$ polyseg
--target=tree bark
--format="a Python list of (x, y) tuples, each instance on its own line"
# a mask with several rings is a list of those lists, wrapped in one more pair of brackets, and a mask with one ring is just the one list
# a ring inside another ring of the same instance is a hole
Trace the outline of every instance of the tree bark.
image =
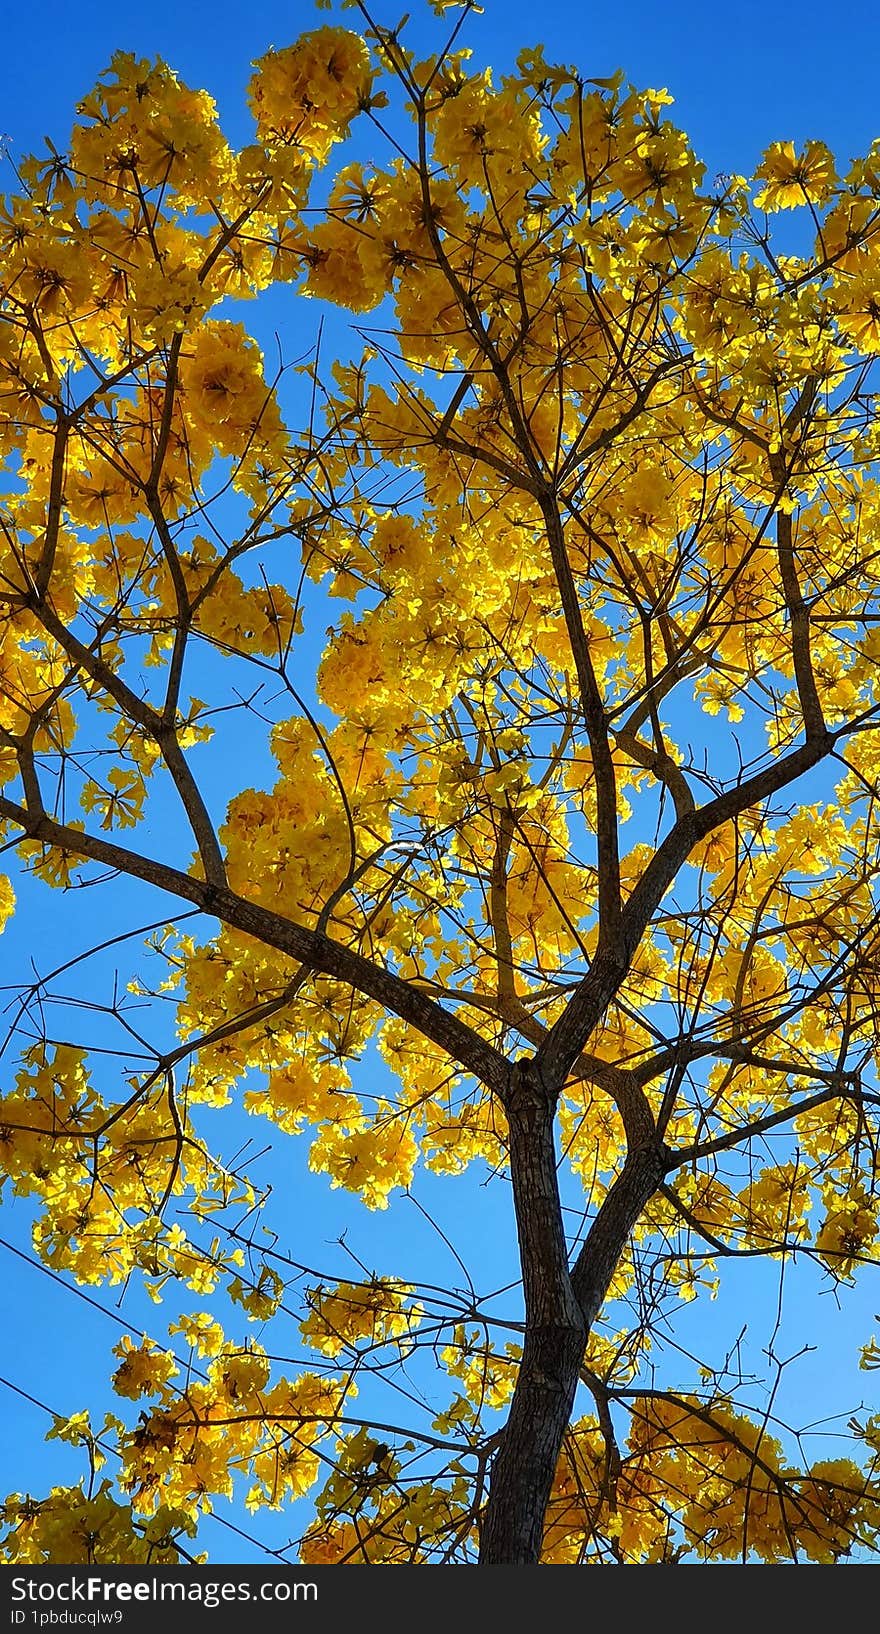
[(589, 1330), (600, 1310), (617, 1265), (639, 1215), (664, 1178), (668, 1155), (658, 1139), (630, 1152), (595, 1219), (573, 1268), (569, 1270), (557, 1181), (554, 1137), (555, 1097), (546, 1092), (534, 1062), (516, 1064), (508, 1107), (511, 1171), (525, 1293), (526, 1323), (523, 1354), (508, 1418), (493, 1466), (481, 1537), (479, 1564), (534, 1565), (540, 1559), (546, 1511), (565, 1433), (570, 1420)]
[(523, 1352), (509, 1415), (492, 1470), (490, 1492), (481, 1535), (480, 1564), (532, 1564), (539, 1558), (545, 1513), (564, 1431), (569, 1422), (586, 1336), (581, 1313), (571, 1285), (557, 1179), (554, 1136), (555, 1096), (549, 1093), (533, 1060), (515, 1063), (505, 1104), (508, 1120), (511, 1175), (523, 1278), (526, 1324)]

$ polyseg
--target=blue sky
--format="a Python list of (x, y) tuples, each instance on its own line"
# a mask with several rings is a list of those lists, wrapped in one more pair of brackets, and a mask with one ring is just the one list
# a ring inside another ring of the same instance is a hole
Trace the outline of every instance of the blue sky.
[[(771, 139), (822, 137), (844, 161), (865, 150), (880, 131), (880, 54), (875, 7), (858, 0), (834, 15), (811, 0), (797, 7), (740, 1), (716, 11), (700, 0), (663, 5), (621, 0), (600, 8), (547, 0), (539, 9), (523, 0), (487, 0), (485, 15), (471, 19), (466, 37), (477, 58), (508, 68), (521, 47), (543, 41), (548, 58), (576, 62), (587, 76), (605, 77), (620, 65), (635, 84), (667, 87), (676, 98), (676, 113), (710, 172), (750, 170)], [(243, 96), (252, 58), (329, 19), (308, 5), (269, 0), (182, 4), (177, 0), (120, 6), (117, 0), (44, 0), (38, 8), (8, 7), (4, 16), (0, 70), (0, 130), (18, 157), (38, 147), (44, 134), (63, 148), (76, 104), (117, 49), (165, 57), (184, 79), (213, 93), (230, 140), (247, 141), (252, 131)], [(104, 1316), (0, 1248), (0, 1373), (57, 1409), (71, 1412), (103, 1397), (119, 1316), (113, 1290), (94, 1293), (112, 1314)], [(284, 1216), (294, 1244), (306, 1219), (311, 1253), (319, 1265), (343, 1274), (345, 1258), (335, 1241), (346, 1227), (372, 1268), (402, 1274), (397, 1247), (402, 1232), (413, 1259), (454, 1281), (447, 1251), (413, 1206), (403, 1204), (386, 1215), (369, 1215), (307, 1171), (303, 1150), (287, 1146), (263, 1160), (266, 1180), (294, 1197)], [(867, 1339), (878, 1296), (869, 1289), (858, 1295), (827, 1293), (790, 1309), (785, 1338), (789, 1354), (814, 1341), (817, 1310), (822, 1324), (822, 1360), (808, 1355), (798, 1366), (792, 1391), (801, 1418), (820, 1417), (829, 1393), (829, 1369), (851, 1377), (850, 1409), (871, 1381), (852, 1372), (855, 1347)], [(425, 1197), (448, 1235), (465, 1248), (478, 1232), (485, 1264), (483, 1287), (506, 1280), (511, 1219), (506, 1191), (475, 1178), (457, 1185), (429, 1182)], [(38, 1496), (54, 1480), (76, 1479), (80, 1464), (56, 1443), (40, 1446), (45, 1427), (39, 1409), (9, 1395), (1, 1406), (10, 1427), (0, 1446), (0, 1495), (27, 1487)], [(707, 1321), (716, 1351), (733, 1344), (744, 1321), (765, 1334), (773, 1328), (779, 1268), (758, 1275), (740, 1268), (708, 1315), (687, 1313), (679, 1343), (702, 1342)], [(29, 911), (0, 944), (0, 983), (15, 981), (38, 929), (42, 970), (64, 958), (74, 944), (36, 891)], [(120, 925), (162, 916), (154, 895), (120, 886), (113, 908)], [(217, 1540), (208, 1524), (202, 1538), (216, 1560), (259, 1558), (244, 1542)], [(259, 1516), (240, 1523), (276, 1547), (290, 1535), (290, 1521)], [(132, 1288), (121, 1311), (128, 1321), (161, 1329), (153, 1306)], [(18, 1245), (27, 1245), (26, 1213), (20, 1207), (0, 1218), (0, 1233)], [(263, 1139), (264, 1128), (232, 1119), (223, 1140)], [(91, 967), (96, 984), (111, 980), (112, 958)]]
[[(468, 38), (477, 56), (508, 67), (521, 47), (543, 40), (548, 57), (577, 62), (587, 76), (603, 76), (622, 66), (635, 84), (666, 86), (676, 98), (678, 114), (710, 170), (748, 170), (769, 140), (818, 136), (846, 158), (864, 150), (877, 133), (877, 89), (880, 54), (875, 7), (864, 0), (850, 0), (838, 13), (811, 0), (795, 5), (739, 0), (718, 8), (697, 0), (614, 0), (605, 6), (546, 0), (539, 8), (525, 0), (487, 0), (483, 16), (470, 20)], [(40, 7), (5, 7), (0, 74), (0, 126), (20, 152), (30, 149), (45, 133), (62, 140), (74, 107), (116, 48), (165, 57), (187, 82), (207, 88), (216, 97), (231, 140), (248, 128), (242, 93), (252, 60), (271, 45), (284, 46), (300, 32), (328, 19), (300, 0), (214, 1), (157, 0), (123, 6), (115, 0), (44, 0)], [(402, 9), (397, 5), (383, 20), (396, 20)], [(418, 22), (418, 3), (408, 8)], [(354, 12), (343, 20), (356, 27)]]

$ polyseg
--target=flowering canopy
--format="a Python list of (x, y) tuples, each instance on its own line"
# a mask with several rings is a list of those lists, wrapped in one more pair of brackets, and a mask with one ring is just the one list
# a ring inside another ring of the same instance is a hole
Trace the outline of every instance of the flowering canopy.
[[(284, 1132), (310, 1131), (312, 1169), (382, 1210), (425, 1169), (452, 1177), (479, 1163), (510, 1173), (517, 1218), (525, 1319), (496, 1324), (483, 1306), (388, 1276), (309, 1284), (299, 1326), (308, 1361), (292, 1372), (201, 1310), (172, 1323), (172, 1345), (123, 1339), (113, 1389), (143, 1409), (95, 1433), (80, 1413), (55, 1432), (118, 1459), (116, 1482), (6, 1502), (7, 1560), (173, 1560), (211, 1499), (244, 1489), (254, 1510), (314, 1496), (300, 1551), (306, 1562), (472, 1560), (621, 1561), (836, 1559), (873, 1543), (880, 1525), (880, 1422), (859, 1419), (848, 1454), (809, 1462), (740, 1400), (724, 1369), (648, 1375), (651, 1340), (684, 1299), (707, 1298), (728, 1257), (766, 1255), (846, 1282), (875, 1254), (880, 722), (880, 426), (870, 380), (880, 345), (880, 145), (841, 176), (822, 142), (772, 144), (754, 176), (708, 180), (661, 92), (593, 79), (527, 50), (504, 78), (474, 66), (459, 29), (425, 62), (364, 12), (363, 32), (323, 26), (257, 62), (248, 92), (256, 139), (231, 149), (207, 93), (186, 88), (166, 65), (119, 54), (80, 108), (66, 148), (27, 160), (0, 217), (0, 439), (6, 474), (0, 521), (0, 817), (21, 869), (64, 892), (124, 874), (201, 915), (163, 930), (130, 980), (141, 998), (176, 1003), (177, 1041), (128, 1073), (40, 1027), (42, 987), (26, 990), (10, 1038), (22, 1051), (0, 1094), (0, 1156), (9, 1187), (34, 1207), (34, 1245), (46, 1264), (85, 1283), (185, 1284), (196, 1303), (224, 1289), (245, 1319), (266, 1323), (290, 1296), (278, 1257), (244, 1254), (231, 1221), (262, 1201), (253, 1182), (212, 1150), (207, 1110), (236, 1102)], [(375, 318), (356, 360), (269, 366), (240, 303), (284, 284), (292, 333), (311, 299)], [(358, 1382), (431, 1356), (438, 1374), (425, 1429), (352, 1416)], [(308, 674), (325, 593), (346, 603)], [(798, 210), (801, 252), (774, 248), (775, 216)], [(568, 1245), (556, 1175), (587, 1212)], [(275, 769), (242, 788), (258, 737)], [(195, 1224), (226, 1221), (206, 1252)]]

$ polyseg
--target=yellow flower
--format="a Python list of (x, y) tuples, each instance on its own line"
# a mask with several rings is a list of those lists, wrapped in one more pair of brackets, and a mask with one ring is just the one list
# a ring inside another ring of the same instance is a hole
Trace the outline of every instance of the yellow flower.
[(832, 154), (822, 141), (809, 140), (798, 154), (792, 141), (772, 143), (766, 151), (756, 172), (756, 179), (763, 180), (765, 184), (755, 196), (755, 205), (769, 212), (794, 208), (805, 203), (822, 206), (831, 196), (837, 178)]
[(835, 295), (840, 304), (836, 312), (837, 324), (857, 349), (868, 354), (880, 354), (880, 270), (875, 263), (839, 284)]
[(156, 1394), (178, 1371), (173, 1354), (159, 1349), (145, 1337), (137, 1347), (127, 1334), (114, 1349), (114, 1354), (121, 1358), (121, 1364), (113, 1376), (113, 1387), (119, 1395), (135, 1400), (142, 1396)]
[(317, 163), (324, 160), (331, 146), (347, 133), (351, 120), (369, 96), (372, 74), (368, 51), (363, 41), (348, 30), (326, 27), (302, 36), (294, 45), (280, 50), (271, 50), (255, 63), (257, 71), (248, 85), (248, 100), (257, 121), (259, 139), (270, 144), (278, 142), (298, 147)]

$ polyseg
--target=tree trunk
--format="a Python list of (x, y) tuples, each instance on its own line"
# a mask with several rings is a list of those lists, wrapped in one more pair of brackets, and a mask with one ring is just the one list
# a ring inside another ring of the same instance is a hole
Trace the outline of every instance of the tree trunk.
[(481, 1540), (480, 1564), (530, 1564), (538, 1560), (544, 1517), (564, 1431), (569, 1422), (586, 1335), (580, 1310), (571, 1285), (557, 1179), (554, 1137), (555, 1104), (533, 1062), (525, 1060), (514, 1065), (507, 1100), (511, 1175), (523, 1278), (526, 1324), (523, 1353), (508, 1420), (494, 1464)]
[(518, 1379), (502, 1441), (492, 1468), (490, 1491), (483, 1524), (479, 1558), (479, 1564), (529, 1565), (537, 1563), (541, 1552), (545, 1515), (565, 1431), (569, 1423), (585, 1345), (584, 1329), (555, 1325), (527, 1331)]
[(546, 1510), (565, 1432), (569, 1424), (588, 1335), (636, 1221), (664, 1175), (666, 1155), (660, 1141), (631, 1152), (596, 1217), (575, 1264), (569, 1273), (556, 1171), (554, 1136), (555, 1106), (530, 1062), (516, 1065), (508, 1108), (511, 1171), (525, 1293), (526, 1327), (523, 1354), (507, 1423), (493, 1465), (481, 1537), (479, 1564), (535, 1565), (540, 1557)]

